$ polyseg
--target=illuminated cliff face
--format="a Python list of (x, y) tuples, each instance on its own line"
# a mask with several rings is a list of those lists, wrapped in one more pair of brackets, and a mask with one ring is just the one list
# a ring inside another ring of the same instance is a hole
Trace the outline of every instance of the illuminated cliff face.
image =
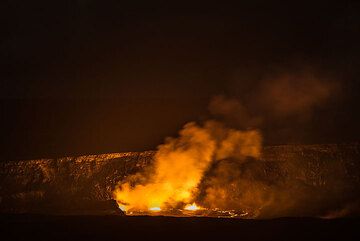
[[(206, 178), (199, 183), (199, 194), (195, 200), (182, 208), (182, 213), (171, 213), (177, 215), (196, 215), (219, 216), (219, 210), (226, 210), (225, 216), (257, 217), (262, 218), (282, 216), (332, 216), (351, 215), (358, 212), (360, 187), (360, 145), (329, 145), (264, 147), (262, 157), (258, 160), (249, 159), (239, 163), (230, 158), (222, 160), (212, 165), (206, 173)], [(113, 213), (117, 211), (99, 203), (112, 199), (113, 192), (118, 184), (124, 182), (130, 175), (143, 172), (145, 168), (152, 164), (154, 159), (154, 152), (144, 152), (142, 153), (121, 153), (53, 159), (7, 162), (0, 164), (0, 212), (7, 212), (76, 213), (80, 210), (84, 213)], [(228, 171), (237, 169), (236, 176), (223, 176), (224, 170)], [(157, 215), (162, 213), (155, 210), (151, 213)], [(224, 189), (224, 184), (229, 185)]]
[[(0, 163), (0, 212), (30, 212), (53, 213), (77, 213), (76, 208), (82, 208), (84, 212), (96, 213), (96, 207), (90, 207), (91, 210), (87, 210), (86, 205), (92, 206), (102, 205), (101, 201), (112, 199), (112, 192), (116, 184), (120, 181), (127, 175), (141, 171), (143, 167), (149, 164), (152, 160), (153, 152), (149, 152), (135, 153), (119, 153), (73, 157), (69, 157), (54, 159), (47, 159), (20, 161), (15, 161)], [(116, 212), (117, 204), (115, 209), (105, 210), (103, 212)], [(96, 204), (100, 200), (100, 204)]]

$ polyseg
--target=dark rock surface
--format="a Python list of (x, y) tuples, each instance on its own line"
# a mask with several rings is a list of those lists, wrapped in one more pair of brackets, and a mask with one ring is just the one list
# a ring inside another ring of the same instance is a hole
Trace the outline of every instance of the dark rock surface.
[[(50, 159), (0, 162), (0, 213), (31, 213), (90, 214), (94, 213), (111, 214), (119, 213), (112, 200), (112, 192), (117, 184), (127, 176), (140, 171), (153, 161), (154, 151), (134, 153), (119, 153)], [(359, 205), (352, 200), (358, 200), (360, 184), (360, 144), (355, 144), (342, 145), (289, 145), (264, 147), (262, 159), (246, 164), (251, 173), (248, 175), (265, 180), (269, 183), (276, 183), (283, 182), (289, 179), (295, 180), (302, 185), (312, 187), (315, 192), (336, 191), (338, 198), (347, 202), (351, 205)]]
[(355, 218), (339, 219), (297, 218), (287, 218), (264, 220), (251, 220), (220, 218), (207, 218), (189, 217), (185, 218), (161, 217), (101, 216), (60, 216), (38, 215), (0, 215), (0, 230), (2, 240), (57, 240), (61, 241), (66, 240), (142, 240), (167, 241), (182, 240), (215, 240), (270, 241), (288, 240), (295, 241), (311, 240), (322, 241), (336, 240), (343, 241), (351, 240), (355, 241), (360, 240), (360, 234), (359, 230), (360, 220)]
[[(22, 213), (26, 212), (37, 213), (58, 213), (62, 214), (73, 213), (78, 213), (74, 207), (78, 207), (84, 213), (118, 213), (120, 209), (106, 201), (112, 200), (112, 191), (118, 182), (128, 175), (139, 171), (152, 160), (153, 152), (144, 152), (140, 153), (120, 153), (51, 159), (16, 161), (5, 162), (0, 164), (0, 212), (7, 213)], [(97, 204), (100, 208), (98, 211), (94, 208)]]

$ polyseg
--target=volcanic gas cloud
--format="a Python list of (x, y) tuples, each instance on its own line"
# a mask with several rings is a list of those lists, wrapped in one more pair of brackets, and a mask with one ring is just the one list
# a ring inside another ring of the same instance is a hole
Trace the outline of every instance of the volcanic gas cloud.
[(199, 186), (206, 172), (214, 162), (225, 159), (233, 158), (241, 162), (247, 158), (258, 158), (260, 154), (262, 138), (258, 131), (253, 130), (247, 131), (242, 131), (228, 128), (216, 121), (207, 121), (203, 126), (193, 123), (186, 124), (179, 134), (179, 138), (168, 138), (164, 144), (160, 145), (156, 154), (154, 165), (142, 174), (130, 176), (115, 192), (115, 197), (122, 209), (128, 212), (164, 211), (178, 209), (193, 210), (200, 209), (195, 202), (201, 193)]
[[(140, 173), (128, 176), (124, 181), (120, 183), (114, 192), (114, 196), (118, 203), (120, 208), (128, 214), (177, 215), (211, 215), (220, 216), (224, 214), (228, 216), (261, 217), (316, 215), (326, 212), (324, 202), (329, 199), (336, 200), (335, 196), (342, 194), (346, 188), (341, 181), (333, 182), (331, 191), (322, 181), (309, 185), (304, 182), (303, 172), (310, 173), (309, 168), (297, 163), (278, 164), (260, 163), (262, 147), (262, 136), (259, 130), (264, 122), (275, 122), (289, 116), (293, 119), (297, 116), (311, 115), (315, 107), (326, 101), (332, 95), (336, 85), (316, 78), (312, 75), (291, 76), (287, 74), (260, 84), (253, 97), (249, 98), (252, 103), (245, 104), (237, 99), (220, 96), (214, 97), (209, 106), (210, 112), (217, 117), (222, 116), (221, 121), (210, 120), (200, 124), (193, 122), (186, 124), (180, 132), (178, 138), (167, 138), (165, 143), (159, 146), (153, 164)], [(332, 171), (339, 167), (332, 163), (327, 163), (327, 172), (330, 177)], [(255, 109), (260, 111), (249, 111), (247, 105), (258, 105)], [(226, 126), (226, 122), (234, 124), (232, 128)]]

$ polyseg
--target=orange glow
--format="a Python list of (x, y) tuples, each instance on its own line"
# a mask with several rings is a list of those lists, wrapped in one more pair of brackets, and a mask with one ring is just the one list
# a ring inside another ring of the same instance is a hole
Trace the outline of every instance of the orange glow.
[(161, 211), (161, 208), (159, 207), (152, 207), (148, 209), (151, 211), (156, 211), (154, 212), (158, 211)]
[(126, 206), (124, 205), (118, 204), (118, 207), (121, 209), (119, 210), (126, 211)]
[(215, 121), (207, 121), (203, 127), (194, 123), (187, 123), (179, 134), (179, 138), (167, 138), (164, 144), (160, 145), (156, 153), (153, 165), (143, 173), (130, 176), (122, 183), (118, 186), (114, 192), (114, 197), (123, 211), (130, 212), (165, 211), (176, 209), (179, 205), (186, 204), (185, 210), (195, 211), (202, 208), (193, 202), (199, 193), (199, 185), (207, 170), (214, 161), (232, 157), (240, 158), (252, 157), (256, 158), (260, 156), (261, 142), (261, 135), (256, 131), (241, 131), (227, 128)]
[(194, 204), (189, 204), (184, 207), (184, 210), (192, 211), (196, 211), (198, 210), (205, 209), (201, 207), (196, 205), (196, 203), (192, 203)]

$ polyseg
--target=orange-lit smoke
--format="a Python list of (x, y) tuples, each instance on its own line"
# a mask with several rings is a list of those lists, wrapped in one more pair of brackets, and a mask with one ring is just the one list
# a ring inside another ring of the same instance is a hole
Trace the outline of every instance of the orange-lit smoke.
[(257, 158), (260, 156), (262, 138), (258, 131), (253, 130), (243, 131), (228, 128), (216, 121), (207, 121), (204, 125), (200, 125), (193, 122), (186, 124), (180, 132), (178, 138), (170, 138), (166, 139), (165, 143), (159, 146), (155, 158), (154, 166), (144, 174), (131, 176), (115, 190), (114, 195), (121, 208), (126, 211), (144, 211), (156, 209), (157, 210), (165, 210), (169, 208), (182, 207), (193, 203), (199, 192), (198, 187), (205, 173), (214, 161), (229, 158), (236, 158), (240, 160), (250, 157)]
[(257, 98), (257, 103), (261, 105), (261, 109), (264, 109), (278, 117), (283, 117), (289, 115), (296, 115), (298, 116), (311, 113), (317, 106), (320, 106), (332, 97), (338, 93), (340, 87), (336, 82), (317, 77), (310, 73), (292, 74), (287, 73), (267, 80), (261, 83), (253, 99)]
[[(316, 170), (307, 167), (308, 163), (295, 160), (285, 163), (270, 163), (259, 159), (261, 152), (262, 136), (253, 128), (265, 127), (269, 124), (280, 127), (291, 125), (294, 120), (302, 119), (306, 122), (310, 116), (316, 113), (315, 109), (336, 94), (338, 86), (336, 83), (317, 78), (309, 73), (301, 74), (284, 74), (260, 83), (246, 99), (239, 99), (235, 97), (215, 96), (209, 104), (209, 113), (223, 121), (207, 121), (202, 125), (192, 122), (185, 125), (177, 138), (167, 138), (165, 143), (159, 146), (154, 159), (154, 163), (140, 174), (131, 175), (115, 189), (114, 195), (121, 209), (128, 212), (159, 212), (173, 210), (185, 210), (189, 212), (210, 212), (215, 210), (219, 213), (226, 212), (232, 217), (238, 216), (267, 218), (271, 217), (313, 215), (325, 212), (324, 202), (330, 197), (340, 196), (346, 190), (341, 181), (334, 182), (330, 191), (306, 180), (303, 176), (307, 173), (312, 173)], [(329, 162), (322, 172), (340, 169)], [(226, 127), (223, 122), (246, 131)], [(295, 129), (292, 133), (302, 132)]]

